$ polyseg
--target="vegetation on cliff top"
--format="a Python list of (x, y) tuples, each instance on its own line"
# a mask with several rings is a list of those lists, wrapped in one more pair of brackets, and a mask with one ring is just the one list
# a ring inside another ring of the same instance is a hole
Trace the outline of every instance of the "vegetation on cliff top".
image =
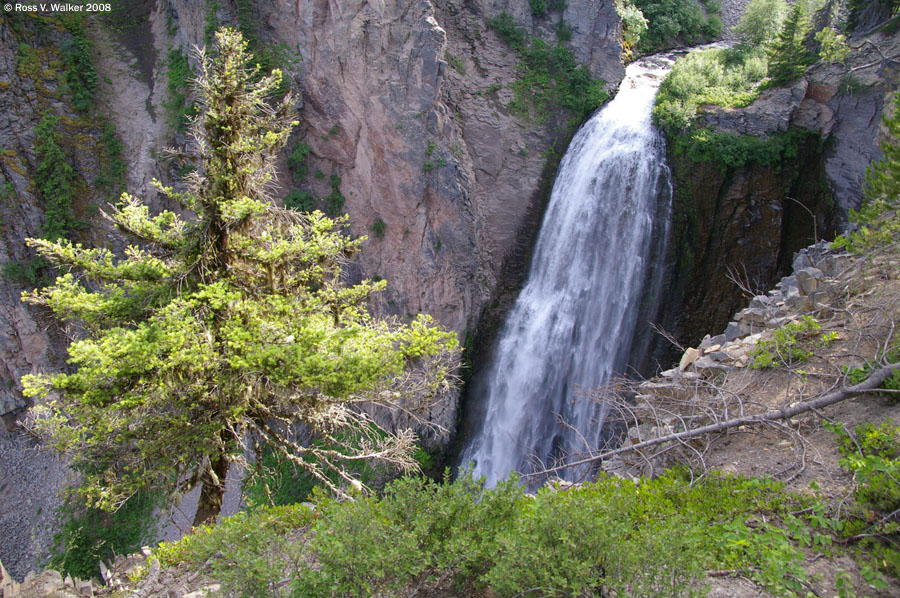
[[(140, 201), (125, 193), (110, 217), (122, 229), (143, 242), (117, 257), (108, 249), (91, 249), (66, 241), (28, 240), (44, 258), (68, 271), (51, 286), (22, 295), (27, 302), (48, 307), (62, 322), (79, 324), (84, 336), (70, 345), (68, 372), (22, 377), (27, 395), (59, 394), (36, 423), (58, 449), (68, 452), (81, 477), (77, 492), (87, 504), (114, 511), (136, 493), (151, 489), (171, 497), (199, 483), (202, 492), (195, 525), (214, 520), (220, 510), (225, 477), (232, 462), (243, 462), (252, 476), (261, 472), (243, 460), (248, 438), (257, 450), (266, 445), (340, 495), (358, 483), (343, 464), (371, 458), (407, 470), (416, 468), (414, 435), (408, 430), (385, 429), (356, 406), (362, 403), (392, 407), (404, 399), (411, 410), (448, 390), (445, 377), (456, 363), (456, 339), (421, 315), (407, 325), (391, 320), (377, 321), (367, 314), (366, 299), (386, 285), (367, 281), (348, 287), (341, 282), (341, 265), (357, 252), (361, 239), (351, 240), (339, 233), (343, 221), (332, 221), (318, 212), (304, 216), (272, 206), (267, 191), (273, 176), (272, 153), (285, 145), (292, 123), (292, 97), (268, 104), (282, 74), (258, 75), (239, 33), (226, 29), (216, 34), (217, 50), (212, 58), (201, 53), (197, 85), (200, 115), (193, 129), (203, 167), (186, 178), (186, 192), (156, 186), (197, 216), (186, 219), (167, 211), (153, 217)], [(298, 442), (298, 434), (317, 436), (323, 444)], [(332, 482), (326, 472), (335, 472), (340, 483)]]
[[(708, 130), (702, 122), (703, 106), (738, 108), (750, 105), (767, 87), (788, 85), (799, 77), (817, 57), (806, 49), (806, 41), (811, 33), (809, 14), (815, 2), (800, 1), (789, 7), (785, 0), (751, 0), (735, 29), (740, 41), (734, 48), (717, 48), (692, 51), (677, 61), (661, 85), (653, 112), (654, 122), (665, 131), (670, 141), (679, 151), (691, 153), (695, 159), (713, 159), (730, 166), (749, 162), (770, 163), (785, 151), (785, 141), (791, 141), (790, 135), (776, 134), (765, 139)], [(816, 37), (818, 41), (822, 59), (839, 60), (846, 54), (843, 35), (826, 26)]]
[[(720, 0), (622, 0), (626, 10), (632, 6), (640, 11), (647, 24), (646, 30), (640, 34), (635, 44), (638, 52), (642, 54), (649, 54), (676, 47), (690, 46), (712, 41), (718, 39), (722, 31), (722, 22), (720, 17), (721, 5)], [(633, 17), (625, 21), (625, 38), (636, 34), (635, 24), (640, 28), (640, 20)]]

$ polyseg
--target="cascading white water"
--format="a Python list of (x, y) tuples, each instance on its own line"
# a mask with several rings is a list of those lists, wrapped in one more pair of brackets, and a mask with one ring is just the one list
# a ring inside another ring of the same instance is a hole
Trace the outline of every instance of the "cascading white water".
[[(489, 486), (526, 466), (529, 459), (544, 463), (598, 447), (605, 413), (603, 407), (581, 397), (579, 390), (597, 387), (625, 370), (640, 314), (649, 315), (661, 285), (662, 257), (668, 226), (671, 193), (663, 137), (651, 124), (651, 112), (658, 85), (672, 62), (669, 58), (655, 57), (629, 65), (618, 94), (576, 133), (560, 165), (535, 248), (527, 282), (507, 317), (490, 365), (484, 369), (483, 378), (474, 382), (474, 400), (483, 406), (482, 424), (461, 454), (461, 467), (473, 462), (475, 477), (484, 476)], [(585, 473), (569, 470), (563, 476), (572, 479)]]

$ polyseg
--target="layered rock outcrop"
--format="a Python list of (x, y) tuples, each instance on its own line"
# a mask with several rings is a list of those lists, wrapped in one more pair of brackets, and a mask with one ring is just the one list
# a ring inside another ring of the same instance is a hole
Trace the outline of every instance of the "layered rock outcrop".
[(669, 155), (675, 181), (674, 238), (667, 323), (687, 343), (696, 343), (707, 328), (722, 326), (743, 301), (743, 291), (728, 279), (736, 277), (755, 289), (769, 289), (790, 266), (790, 256), (802, 247), (846, 227), (848, 210), (860, 207), (866, 167), (881, 155), (878, 146), (882, 110), (890, 93), (897, 88), (897, 70), (900, 65), (900, 35), (878, 32), (851, 42), (851, 50), (843, 64), (818, 63), (790, 87), (766, 89), (756, 101), (743, 108), (700, 107), (703, 125), (719, 133), (730, 133), (786, 142), (779, 160), (765, 164), (751, 158), (739, 166), (729, 166), (712, 156), (701, 162), (683, 153)]

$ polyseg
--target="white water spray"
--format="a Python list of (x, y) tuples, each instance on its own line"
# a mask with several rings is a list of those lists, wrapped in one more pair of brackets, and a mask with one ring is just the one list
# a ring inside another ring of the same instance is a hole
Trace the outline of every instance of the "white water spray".
[[(673, 62), (667, 58), (654, 57), (629, 65), (618, 95), (576, 133), (560, 165), (535, 248), (527, 281), (507, 318), (491, 363), (474, 383), (474, 399), (485, 409), (482, 424), (461, 454), (461, 467), (474, 462), (474, 474), (492, 485), (514, 471), (525, 472), (531, 459), (541, 464), (590, 451), (600, 445), (605, 409), (580, 396), (580, 390), (597, 387), (624, 371), (636, 337), (648, 334), (647, 322), (638, 320), (651, 312), (661, 284), (662, 258), (668, 227), (671, 194), (663, 137), (651, 124), (651, 112), (659, 83)], [(563, 476), (572, 480), (586, 472), (568, 470)]]

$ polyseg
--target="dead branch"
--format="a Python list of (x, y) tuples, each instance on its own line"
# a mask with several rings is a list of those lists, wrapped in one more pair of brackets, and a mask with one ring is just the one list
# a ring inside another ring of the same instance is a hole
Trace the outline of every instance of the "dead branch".
[(900, 371), (900, 363), (885, 366), (875, 371), (865, 381), (853, 386), (845, 387), (812, 400), (799, 402), (781, 409), (764, 413), (733, 418), (697, 428), (662, 436), (598, 454), (587, 458), (526, 475), (525, 477), (535, 477), (549, 475), (567, 469), (601, 461), (610, 457), (647, 448), (672, 441), (682, 441), (724, 431), (735, 427), (785, 420), (801, 414), (832, 405), (875, 389), (895, 372)]

